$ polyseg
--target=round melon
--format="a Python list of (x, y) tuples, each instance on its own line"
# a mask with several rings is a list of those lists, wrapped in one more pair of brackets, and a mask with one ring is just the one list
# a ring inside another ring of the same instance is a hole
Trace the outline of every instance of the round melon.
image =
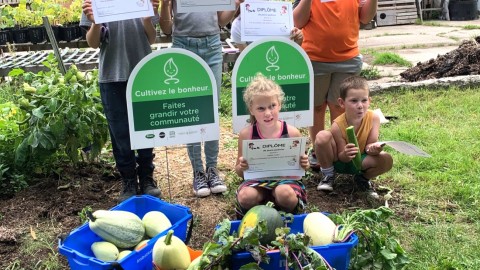
[(274, 208), (266, 205), (258, 205), (248, 210), (244, 217), (243, 217), (239, 226), (239, 237), (243, 236), (246, 228), (254, 228), (260, 221), (264, 220), (266, 223), (267, 232), (259, 239), (261, 244), (264, 245), (270, 244), (276, 238), (275, 229), (285, 226), (282, 217), (278, 211)]
[(311, 242), (313, 246), (327, 245), (333, 242), (334, 235), (336, 227), (335, 223), (332, 220), (322, 213), (318, 212), (313, 212), (306, 215), (303, 224), (304, 233), (311, 238)]
[(142, 219), (143, 225), (144, 223), (145, 231), (146, 235), (151, 238), (155, 237), (156, 235), (168, 229), (172, 226), (171, 222), (165, 214), (159, 211), (150, 211), (146, 213)]

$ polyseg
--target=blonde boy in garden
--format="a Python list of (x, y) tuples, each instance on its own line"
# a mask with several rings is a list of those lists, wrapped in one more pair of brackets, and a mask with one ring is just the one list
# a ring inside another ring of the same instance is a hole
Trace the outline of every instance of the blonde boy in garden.
[[(244, 92), (243, 98), (250, 113), (251, 125), (246, 127), (240, 131), (238, 141), (238, 156), (235, 168), (237, 175), (243, 178), (244, 171), (248, 169), (248, 164), (242, 155), (243, 140), (260, 139), (272, 139), (277, 138), (300, 137), (302, 133), (296, 128), (288, 124), (284, 121), (279, 120), (279, 115), (284, 97), (284, 93), (279, 85), (259, 73)], [(303, 209), (307, 200), (305, 188), (301, 180), (256, 180), (245, 180), (237, 190), (237, 216), (242, 216), (252, 207), (272, 201), (279, 210), (296, 213)], [(309, 166), (307, 155), (302, 155), (300, 159), (300, 164), (303, 169), (307, 169)]]
[[(340, 97), (337, 102), (346, 111), (335, 119), (330, 130), (323, 130), (317, 133), (315, 140), (315, 150), (323, 177), (316, 190), (327, 191), (332, 191), (335, 178), (335, 173), (353, 174), (355, 182), (361, 191), (366, 191), (372, 198), (378, 198), (378, 194), (373, 189), (370, 180), (388, 171), (392, 168), (393, 160), (390, 154), (383, 151), (383, 144), (378, 142), (380, 123), (380, 118), (369, 108), (371, 100), (369, 94), (369, 88), (366, 79), (358, 76), (352, 76), (345, 79), (340, 86)], [(353, 125), (358, 141), (358, 147), (347, 141), (346, 128)], [(352, 160), (360, 150), (362, 158), (361, 169), (359, 172), (355, 167)]]

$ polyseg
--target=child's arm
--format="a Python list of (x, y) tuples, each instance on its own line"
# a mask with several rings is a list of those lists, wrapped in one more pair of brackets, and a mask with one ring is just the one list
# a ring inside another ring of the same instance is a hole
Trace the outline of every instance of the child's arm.
[(88, 19), (92, 23), (86, 34), (86, 38), (88, 45), (92, 48), (97, 48), (100, 46), (102, 25), (100, 24), (95, 24), (95, 22), (92, 7), (91, 0), (85, 0), (83, 3), (82, 8), (83, 12)]
[[(232, 10), (234, 11), (218, 11), (217, 13), (218, 19), (218, 23), (220, 27), (224, 27), (225, 26), (230, 22), (232, 21), (236, 12), (236, 10)], [(244, 0), (235, 0), (235, 5), (237, 10), (238, 9), (240, 4), (244, 2)]]
[(378, 115), (374, 114), (372, 121), (372, 128), (369, 135), (368, 134), (367, 142), (365, 148), (365, 152), (369, 155), (377, 155), (383, 150), (383, 146), (385, 146), (378, 142), (379, 133), (380, 125), (380, 119)]
[(360, 2), (364, 2), (363, 6), (360, 7), (359, 16), (360, 22), (364, 24), (368, 24), (373, 18), (377, 12), (377, 8), (378, 0), (365, 0)]
[(248, 139), (251, 133), (251, 131), (252, 127), (250, 126), (241, 130), (240, 134), (239, 132), (238, 145), (237, 160), (235, 166), (235, 170), (238, 176), (243, 178), (243, 172), (248, 169), (248, 164), (246, 160), (244, 159), (242, 155), (243, 151), (243, 140)]
[(299, 0), (301, 1), (296, 0), (294, 4), (298, 1), (299, 3), (295, 7), (293, 11), (293, 15), (294, 25), (300, 29), (304, 27), (308, 22), (310, 18), (310, 13), (312, 2), (312, 0)]
[(162, 2), (160, 14), (160, 27), (163, 33), (169, 36), (172, 32), (172, 24), (173, 26), (172, 17), (172, 0), (162, 0)]
[(147, 17), (143, 18), (143, 23), (146, 35), (149, 42), (151, 44), (155, 43), (156, 39), (156, 31), (153, 20), (158, 14), (159, 0), (151, 0), (152, 8), (153, 6), (154, 16), (152, 17)]

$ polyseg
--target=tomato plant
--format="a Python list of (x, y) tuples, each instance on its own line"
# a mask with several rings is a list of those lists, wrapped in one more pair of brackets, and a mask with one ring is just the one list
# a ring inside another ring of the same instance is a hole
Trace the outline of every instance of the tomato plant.
[[(48, 71), (40, 72), (36, 74), (18, 69), (13, 69), (9, 74), (10, 79), (4, 83), (3, 88), (16, 89), (13, 95), (14, 103), (3, 103), (2, 120), (0, 124), (0, 129), (4, 139), (8, 136), (9, 141), (0, 140), (0, 147), (6, 147), (11, 148), (9, 152), (2, 151), (2, 153), (14, 153), (13, 158), (5, 159), (12, 163), (7, 165), (24, 174), (30, 171), (41, 173), (47, 173), (60, 161), (67, 160), (77, 164), (83, 157), (80, 149), (88, 147), (90, 151), (88, 157), (92, 160), (98, 157), (108, 138), (108, 129), (106, 120), (103, 114), (97, 79), (97, 70), (81, 72), (73, 64), (64, 76), (60, 73), (52, 53), (43, 64), (47, 67)], [(12, 116), (6, 120), (4, 114)]]

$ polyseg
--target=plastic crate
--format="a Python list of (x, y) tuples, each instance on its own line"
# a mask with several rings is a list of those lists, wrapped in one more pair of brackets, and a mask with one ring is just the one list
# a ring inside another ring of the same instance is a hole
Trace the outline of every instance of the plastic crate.
[[(354, 246), (358, 245), (358, 238), (356, 234), (352, 234), (346, 243), (334, 243), (322, 246), (312, 246), (311, 248), (320, 254), (331, 266), (337, 270), (347, 270), (349, 265), (351, 252)], [(271, 251), (267, 253), (270, 258), (269, 264), (261, 263), (260, 268), (267, 270), (285, 270), (286, 261), (279, 251)], [(231, 270), (238, 270), (242, 266), (248, 263), (255, 262), (249, 252), (239, 252), (232, 255), (231, 266)], [(301, 215), (294, 215), (293, 223), (289, 223), (288, 225), (291, 229), (290, 233), (296, 233), (303, 232), (303, 222), (307, 214), (303, 214)], [(241, 220), (231, 221), (231, 233), (238, 230)]]
[(187, 242), (187, 240), (190, 236), (192, 225), (188, 226), (188, 222), (192, 219), (192, 215), (188, 207), (168, 203), (152, 196), (146, 195), (132, 197), (109, 210), (122, 210), (131, 212), (137, 214), (141, 219), (148, 211), (159, 211), (164, 213), (172, 223), (172, 227), (157, 235), (148, 241), (146, 246), (138, 251), (133, 251), (118, 262), (105, 262), (95, 258), (91, 249), (91, 244), (98, 241), (103, 241), (100, 237), (91, 231), (87, 223), (74, 230), (63, 240), (59, 239), (59, 252), (63, 255), (67, 257), (71, 270), (98, 270), (103, 269), (144, 270), (152, 270), (153, 265), (152, 252), (155, 242), (170, 229), (174, 230), (174, 235)]

